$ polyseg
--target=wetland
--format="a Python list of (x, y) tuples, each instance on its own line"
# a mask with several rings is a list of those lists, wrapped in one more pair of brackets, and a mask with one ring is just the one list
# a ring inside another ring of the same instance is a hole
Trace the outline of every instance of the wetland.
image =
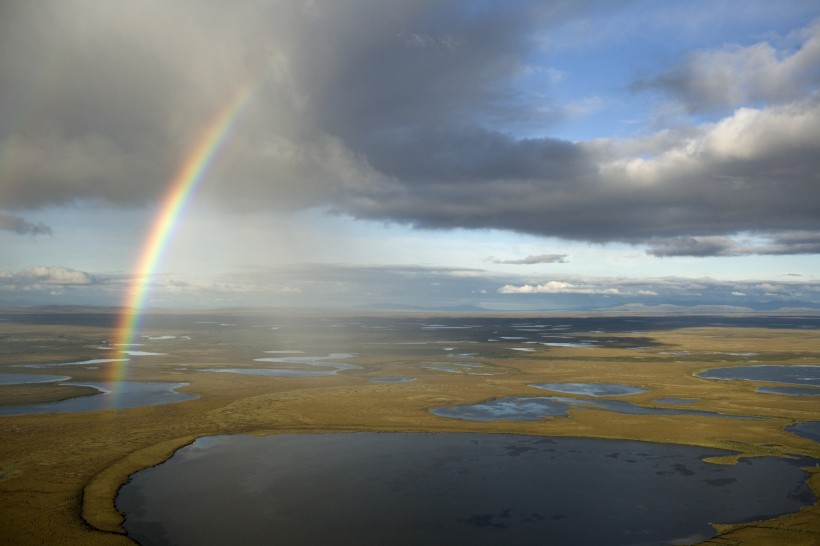
[[(169, 544), (174, 523), (152, 523), (138, 532), (135, 521), (163, 505), (150, 495), (127, 508), (125, 482), (142, 480), (146, 468), (186, 472), (178, 462), (223, 442), (253, 445), (305, 442), (309, 453), (316, 441), (335, 451), (321, 471), (336, 492), (366, 486), (362, 501), (378, 507), (402, 472), (419, 473), (420, 461), (440, 460), (443, 474), (432, 468), (411, 492), (420, 519), (454, 536), (492, 544), (494, 533), (508, 533), (506, 543), (531, 544), (519, 533), (567, 533), (578, 543), (601, 541), (584, 535), (593, 527), (606, 528), (601, 506), (617, 508), (619, 521), (641, 522), (643, 501), (668, 507), (678, 521), (685, 497), (668, 479), (704, 483), (703, 491), (729, 496), (735, 487), (743, 499), (786, 503), (764, 509), (733, 512), (742, 502), (724, 503), (723, 510), (698, 517), (697, 527), (675, 529), (673, 538), (650, 534), (643, 543), (716, 541), (721, 544), (816, 544), (820, 535), (820, 513), (815, 499), (820, 485), (817, 397), (762, 392), (759, 388), (814, 388), (783, 376), (738, 380), (704, 377), (711, 370), (778, 365), (803, 378), (808, 368), (820, 366), (817, 317), (519, 316), (260, 312), (165, 312), (144, 316), (139, 346), (128, 350), (124, 381), (106, 386), (123, 353), (110, 350), (118, 318), (112, 310), (30, 310), (0, 311), (0, 374), (29, 374), (42, 383), (0, 384), (0, 410), (22, 414), (0, 416), (0, 542), (20, 544), (55, 543), (54, 536), (66, 544)], [(562, 511), (529, 509), (525, 498), (495, 496), (486, 490), (450, 491), (454, 476), (482, 475), (483, 464), (470, 445), (500, 441), (482, 450), (510, 463), (510, 479), (517, 471), (556, 483), (588, 472), (590, 482), (576, 489), (579, 501)], [(191, 397), (171, 403), (125, 407), (107, 404), (88, 411), (23, 414), (21, 408), (103, 397), (106, 390), (120, 393), (132, 382)], [(565, 442), (583, 442), (570, 449), (592, 456), (601, 441), (606, 452), (634, 455), (586, 459), (581, 474), (538, 472), (521, 461)], [(384, 525), (353, 505), (344, 507), (350, 532), (391, 533), (392, 543), (413, 535), (384, 514)], [(288, 486), (299, 500), (270, 499), (271, 506), (307, 512), (341, 504), (309, 496), (322, 488), (300, 487), (299, 468)], [(659, 464), (644, 485), (654, 490), (634, 490), (635, 504), (619, 502), (627, 497), (606, 486), (609, 480), (628, 480), (630, 469)], [(503, 400), (507, 407), (484, 421), (438, 415), (442, 408), (471, 408)], [(287, 461), (312, 458), (296, 452), (251, 469), (257, 479), (275, 479)], [(687, 458), (688, 477), (663, 467), (667, 459), (652, 460), (657, 447)], [(342, 466), (360, 472), (342, 484), (339, 463), (361, 447), (359, 457), (383, 454), (367, 464)], [(400, 458), (383, 443), (405, 445), (407, 435), (420, 445), (414, 457)], [(607, 543), (640, 544), (638, 534), (623, 538), (610, 528)], [(434, 500), (472, 498), (476, 506), (453, 501), (443, 513)], [(250, 536), (259, 525), (248, 523), (240, 530), (219, 523), (235, 535)], [(771, 484), (752, 470), (781, 464), (786, 474), (767, 469)], [(241, 456), (261, 457), (266, 448), (258, 447)], [(449, 446), (437, 460), (435, 440)], [(208, 468), (236, 475), (213, 460)], [(521, 406), (534, 409), (527, 419), (517, 414)], [(775, 487), (755, 494), (743, 487)], [(581, 493), (596, 490), (595, 503)], [(455, 439), (469, 438), (464, 452)], [(437, 523), (430, 514), (450, 514)]]

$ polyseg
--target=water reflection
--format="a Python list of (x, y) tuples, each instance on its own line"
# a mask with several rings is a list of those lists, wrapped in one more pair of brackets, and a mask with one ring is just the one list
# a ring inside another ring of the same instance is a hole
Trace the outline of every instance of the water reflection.
[(0, 415), (17, 415), (47, 413), (61, 413), (84, 412), (112, 409), (118, 409), (165, 404), (185, 401), (198, 398), (192, 394), (178, 392), (175, 390), (189, 384), (187, 383), (143, 382), (121, 381), (123, 382), (80, 382), (64, 383), (68, 385), (93, 387), (101, 393), (78, 397), (53, 402), (12, 406), (0, 406)]
[(707, 411), (670, 408), (657, 408), (638, 406), (622, 400), (592, 400), (550, 396), (532, 397), (506, 397), (473, 404), (444, 406), (431, 409), (431, 413), (438, 416), (474, 421), (494, 421), (498, 420), (533, 421), (548, 417), (567, 417), (569, 409), (588, 409), (609, 411), (618, 413), (642, 415), (692, 415), (744, 419), (755, 419), (754, 417), (738, 416)]
[[(268, 368), (229, 368), (209, 369), (201, 370), (208, 372), (229, 373), (278, 377), (319, 377), (336, 375), (339, 371), (362, 369), (361, 366), (347, 363), (332, 362), (328, 359), (343, 359), (350, 358), (356, 355), (344, 353), (333, 353), (323, 357), (309, 356), (268, 357), (253, 359), (257, 362), (265, 362), (290, 365), (291, 367), (280, 366)], [(265, 351), (271, 353), (275, 351)]]
[(44, 375), (37, 374), (0, 373), (0, 385), (5, 385), (28, 384), (64, 381), (70, 380), (71, 376)]
[(666, 398), (660, 398), (655, 400), (655, 403), (664, 404), (670, 404), (674, 405), (695, 403), (699, 399), (693, 398), (682, 398), (668, 397)]
[(808, 421), (787, 427), (786, 430), (803, 437), (811, 439), (817, 442), (820, 442), (820, 421)]
[(634, 386), (611, 383), (577, 383), (563, 382), (561, 383), (545, 383), (531, 384), (527, 386), (569, 394), (579, 394), (597, 397), (608, 396), (615, 396), (635, 394), (648, 391), (646, 389)]
[(744, 380), (774, 382), (802, 386), (811, 386), (820, 387), (820, 366), (810, 365), (754, 365), (750, 366), (742, 366), (710, 369), (696, 374), (700, 377), (712, 379), (731, 380)]
[(707, 464), (702, 458), (730, 453), (710, 448), (608, 440), (534, 437), (518, 435), (355, 433), (254, 436), (227, 436), (204, 438), (177, 452), (168, 462), (133, 475), (117, 496), (117, 508), (124, 513), (127, 535), (141, 544), (215, 545), (232, 544), (323, 544), (460, 545), (495, 544), (647, 545), (701, 542), (715, 534), (709, 522), (736, 522), (793, 512), (815, 500), (799, 467), (808, 461), (758, 457), (734, 466)]
[(820, 395), (820, 388), (783, 387), (760, 387), (755, 390), (759, 393), (780, 394), (790, 396), (816, 396)]

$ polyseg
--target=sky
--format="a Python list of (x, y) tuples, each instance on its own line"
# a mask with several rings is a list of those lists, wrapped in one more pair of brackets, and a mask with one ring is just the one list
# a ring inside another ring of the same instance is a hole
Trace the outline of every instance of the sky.
[[(782, 0), (596, 1), (297, 0), (195, 1), (0, 0), (0, 306), (122, 305), (140, 283), (147, 308), (302, 307), (477, 309), (491, 311), (820, 309), (820, 5), (815, 1)], [(240, 92), (243, 98), (209, 151), (149, 270), (139, 266), (164, 203), (209, 128)]]

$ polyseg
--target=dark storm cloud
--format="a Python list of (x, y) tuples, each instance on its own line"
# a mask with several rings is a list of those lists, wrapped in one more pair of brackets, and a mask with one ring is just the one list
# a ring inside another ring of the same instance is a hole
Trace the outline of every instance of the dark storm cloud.
[[(66, 1), (4, 3), (0, 27), (0, 151), (6, 180), (0, 188), (0, 206), (11, 211), (85, 199), (134, 206), (157, 201), (199, 132), (239, 85), (257, 83), (253, 100), (201, 188), (201, 195), (233, 209), (326, 207), (341, 214), (426, 228), (494, 228), (576, 240), (654, 244), (655, 255), (713, 255), (731, 251), (718, 241), (739, 233), (820, 233), (820, 107), (817, 72), (817, 24), (804, 29), (799, 48), (787, 55), (764, 44), (704, 52), (637, 86), (660, 88), (688, 103), (692, 111), (764, 100), (763, 107), (739, 109), (713, 124), (671, 130), (630, 143), (608, 140), (580, 143), (551, 138), (519, 138), (512, 130), (522, 119), (545, 128), (561, 114), (555, 105), (537, 103), (518, 84), (550, 31), (563, 22), (604, 3), (381, 1), (281, 3), (259, 1), (230, 5), (220, 2), (104, 2)], [(812, 244), (786, 237), (774, 241), (779, 253), (814, 252)], [(718, 82), (706, 68), (715, 65), (731, 76)], [(747, 75), (747, 66), (761, 67), (760, 75)]]
[(661, 257), (678, 256), (693, 256), (698, 257), (719, 256), (813, 254), (820, 254), (820, 234), (809, 232), (788, 232), (770, 236), (762, 242), (752, 244), (739, 242), (731, 238), (716, 236), (694, 237), (680, 237), (650, 241), (647, 252), (652, 255)]
[(41, 222), (35, 224), (27, 221), (23, 218), (11, 215), (0, 213), (0, 230), (8, 231), (23, 235), (51, 235), (52, 231), (49, 226)]

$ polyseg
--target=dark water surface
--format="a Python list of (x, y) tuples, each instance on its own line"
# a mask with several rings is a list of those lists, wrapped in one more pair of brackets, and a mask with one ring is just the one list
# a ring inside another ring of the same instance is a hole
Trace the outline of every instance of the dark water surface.
[(535, 421), (550, 417), (567, 417), (569, 409), (585, 409), (602, 410), (626, 414), (649, 415), (695, 415), (709, 417), (719, 417), (739, 419), (757, 419), (754, 417), (740, 416), (702, 410), (693, 410), (673, 408), (659, 408), (639, 406), (626, 401), (602, 399), (592, 400), (550, 396), (525, 396), (500, 398), (474, 404), (443, 406), (431, 409), (431, 413), (438, 416), (473, 421), (496, 421), (501, 420), (524, 421)]
[(796, 424), (786, 428), (786, 430), (803, 437), (811, 439), (817, 442), (820, 442), (820, 421), (809, 421)]
[(759, 393), (778, 394), (790, 396), (820, 396), (820, 388), (789, 387), (758, 387), (755, 391)]
[(116, 507), (124, 513), (128, 535), (144, 545), (307, 544), (338, 545), (433, 545), (538, 544), (608, 545), (691, 544), (715, 535), (708, 522), (735, 522), (796, 511), (814, 500), (798, 461), (760, 457), (732, 466), (706, 464), (701, 458), (729, 453), (716, 449), (625, 441), (540, 437), (511, 435), (395, 433), (297, 434), (205, 437), (178, 451), (170, 461), (135, 474), (119, 493)]
[(561, 383), (548, 383), (530, 384), (529, 386), (551, 391), (572, 394), (579, 394), (597, 397), (608, 396), (617, 396), (635, 394), (646, 392), (647, 389), (629, 385), (610, 383), (578, 383), (565, 382)]
[(7, 385), (28, 384), (54, 382), (71, 380), (71, 377), (67, 376), (31, 374), (5, 373), (0, 373), (0, 385)]
[(820, 387), (820, 366), (814, 365), (753, 365), (749, 366), (742, 366), (710, 369), (696, 374), (700, 377), (705, 378), (728, 380), (744, 380), (774, 382), (802, 386), (809, 386)]
[(86, 386), (98, 389), (100, 393), (52, 402), (11, 406), (0, 406), (0, 415), (17, 415), (47, 413), (61, 413), (84, 412), (112, 409), (117, 409), (173, 403), (194, 399), (197, 395), (179, 392), (175, 390), (189, 384), (187, 383), (146, 382), (123, 381), (121, 382), (78, 382), (64, 383), (67, 385)]

